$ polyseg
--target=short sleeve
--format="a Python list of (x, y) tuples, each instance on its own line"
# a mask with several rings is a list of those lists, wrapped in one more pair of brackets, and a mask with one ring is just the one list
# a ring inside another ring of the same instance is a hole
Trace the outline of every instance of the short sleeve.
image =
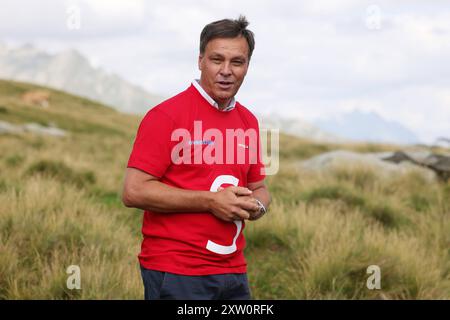
[(251, 183), (260, 181), (264, 179), (265, 177), (265, 168), (264, 164), (262, 160), (262, 150), (260, 136), (259, 128), (258, 123), (256, 123), (257, 141), (257, 159), (256, 163), (251, 164), (247, 176), (247, 183)]
[(174, 124), (172, 119), (162, 111), (155, 109), (151, 109), (146, 115), (141, 122), (137, 132), (132, 151), (130, 155), (127, 167), (140, 169), (141, 170), (156, 177), (161, 178), (171, 164), (171, 135), (173, 130)]

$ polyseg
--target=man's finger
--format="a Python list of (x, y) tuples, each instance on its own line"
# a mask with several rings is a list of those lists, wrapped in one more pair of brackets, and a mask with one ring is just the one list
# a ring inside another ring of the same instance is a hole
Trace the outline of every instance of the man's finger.
[(240, 196), (244, 196), (252, 194), (252, 191), (248, 189), (249, 188), (234, 186), (236, 187), (232, 187), (231, 190), (232, 191), (237, 195)]
[(237, 219), (235, 220), (239, 220), (248, 219), (250, 218), (250, 213), (245, 210), (241, 210), (235, 215)]
[(247, 210), (253, 211), (257, 211), (259, 208), (258, 204), (252, 199), (248, 199), (250, 200), (243, 200), (239, 201), (239, 204), (238, 204), (242, 209)]

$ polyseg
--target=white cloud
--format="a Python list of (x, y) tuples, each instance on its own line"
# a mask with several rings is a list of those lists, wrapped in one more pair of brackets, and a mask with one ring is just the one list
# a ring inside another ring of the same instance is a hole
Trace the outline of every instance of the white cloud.
[[(185, 88), (190, 80), (198, 74), (196, 63), (200, 31), (206, 23), (225, 17), (236, 17), (241, 13), (246, 14), (256, 35), (256, 47), (247, 78), (238, 97), (253, 110), (273, 111), (304, 116), (308, 119), (358, 108), (369, 111), (376, 111), (388, 119), (402, 122), (417, 133), (423, 140), (432, 141), (436, 136), (449, 135), (450, 111), (450, 65), (447, 60), (450, 55), (450, 10), (445, 1), (381, 1), (305, 1), (233, 0), (220, 2), (177, 0), (167, 1), (69, 0), (65, 2), (45, 0), (39, 2), (18, 0), (4, 3), (0, 12), (0, 37), (10, 42), (30, 41), (53, 50), (76, 47), (102, 67), (118, 73), (147, 89), (169, 95)], [(72, 33), (65, 28), (66, 7), (74, 3), (82, 9), (82, 29)], [(380, 28), (372, 30), (367, 27), (367, 7), (376, 4), (381, 12)]]
[(80, 3), (80, 2), (90, 7), (97, 16), (107, 19), (121, 17), (125, 16), (129, 18), (132, 17), (139, 19), (143, 19), (143, 12), (145, 5), (145, 1), (141, 0), (129, 0), (125, 1), (121, 0), (84, 0), (80, 1), (70, 0), (66, 2), (75, 4)]

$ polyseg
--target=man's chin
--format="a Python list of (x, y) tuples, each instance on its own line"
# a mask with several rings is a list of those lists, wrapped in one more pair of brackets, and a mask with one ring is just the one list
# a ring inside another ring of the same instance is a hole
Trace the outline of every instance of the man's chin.
[(225, 98), (219, 98), (214, 100), (220, 105), (221, 104), (224, 104), (231, 101), (232, 97), (233, 96)]
[(216, 98), (217, 96), (217, 100), (224, 101), (226, 101), (233, 98), (235, 96), (236, 92), (224, 91), (218, 91), (215, 95)]

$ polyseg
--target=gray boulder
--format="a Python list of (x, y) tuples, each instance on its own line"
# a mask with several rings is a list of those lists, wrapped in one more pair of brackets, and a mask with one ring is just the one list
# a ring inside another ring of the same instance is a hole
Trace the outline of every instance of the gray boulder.
[(47, 127), (36, 123), (29, 123), (22, 125), (17, 125), (4, 121), (0, 121), (0, 134), (20, 134), (26, 132), (30, 132), (42, 135), (52, 136), (59, 137), (63, 137), (67, 135), (66, 131), (63, 130), (54, 126)]
[[(361, 153), (344, 150), (337, 150), (321, 154), (299, 163), (301, 169), (309, 171), (324, 171), (347, 167), (362, 167), (374, 170), (378, 174), (383, 177), (390, 177), (396, 175), (402, 175), (407, 174), (413, 171), (418, 173), (423, 176), (426, 180), (431, 182), (436, 180), (436, 173), (431, 170), (427, 167), (417, 165), (414, 161), (399, 161), (397, 162), (386, 160), (392, 157), (395, 153), (391, 152), (373, 153)], [(421, 151), (408, 158), (417, 159), (428, 158), (429, 155)]]

